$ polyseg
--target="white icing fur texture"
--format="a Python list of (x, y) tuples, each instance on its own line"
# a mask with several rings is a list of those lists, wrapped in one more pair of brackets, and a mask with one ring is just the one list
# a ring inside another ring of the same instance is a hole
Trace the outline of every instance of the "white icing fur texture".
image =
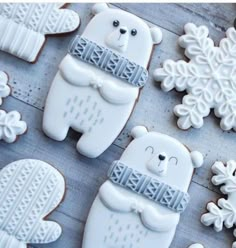
[[(236, 161), (232, 160), (227, 162), (226, 166), (221, 162), (216, 162), (212, 167), (212, 171), (215, 175), (212, 178), (212, 183), (215, 185), (223, 185), (220, 189), (223, 194), (227, 195), (227, 200), (223, 198), (219, 199), (217, 204), (212, 202), (208, 203), (207, 207), (208, 213), (203, 214), (201, 218), (202, 223), (207, 226), (213, 225), (216, 232), (220, 232), (223, 228), (223, 224), (227, 228), (231, 228), (236, 225), (236, 178), (235, 174), (236, 166)], [(234, 242), (231, 248), (236, 248), (236, 242)], [(236, 238), (236, 228), (234, 231), (234, 235)]]
[(47, 221), (43, 219), (56, 208), (63, 198), (65, 187), (64, 177), (55, 169), (47, 163), (37, 160), (21, 160), (11, 163), (0, 171), (0, 248), (26, 248), (28, 243), (40, 244), (49, 243), (58, 239), (62, 231), (60, 226), (56, 223), (52, 221)]
[[(65, 140), (69, 127), (83, 134), (77, 144), (77, 150), (85, 156), (93, 158), (97, 157), (109, 147), (121, 131), (126, 123), (133, 109), (139, 94), (139, 88), (135, 87), (112, 75), (99, 69), (94, 66), (75, 58), (68, 53), (59, 66), (59, 70), (53, 82), (46, 101), (43, 122), (43, 131), (51, 138), (60, 141)], [(106, 4), (102, 3), (93, 5), (93, 12), (95, 15), (89, 23), (82, 34), (83, 37), (101, 46), (105, 47), (135, 63), (145, 68), (147, 67), (152, 51), (153, 45), (160, 42), (162, 37), (160, 30), (156, 27), (151, 28), (140, 18), (122, 10), (109, 8)], [(133, 29), (137, 29), (137, 33), (134, 37), (131, 33)], [(119, 25), (114, 27), (114, 21), (118, 21)]]
[(8, 83), (8, 77), (6, 73), (2, 71), (0, 71), (0, 106), (2, 103), (2, 98), (4, 98), (8, 96), (9, 96), (10, 92), (10, 88), (7, 83)]
[(73, 31), (78, 27), (80, 22), (78, 14), (73, 11), (65, 9), (59, 9), (65, 4), (61, 3), (0, 3), (0, 28), (1, 32), (0, 45), (0, 50), (10, 53), (29, 62), (34, 62), (45, 41), (45, 35), (50, 34), (56, 34), (65, 33)]
[(0, 140), (3, 140), (8, 143), (12, 143), (17, 140), (16, 139), (18, 135), (21, 135), (25, 133), (27, 129), (27, 124), (23, 121), (21, 121), (21, 115), (16, 111), (12, 111), (8, 113), (3, 110), (0, 110)]
[[(165, 248), (169, 247), (174, 236), (177, 225), (179, 221), (180, 214), (173, 211), (151, 200), (107, 180), (101, 187), (90, 211), (86, 225), (83, 242), (83, 248), (91, 248), (95, 247), (100, 248), (120, 247), (127, 248), (133, 247), (138, 248), (148, 247), (149, 248), (154, 248), (158, 247)], [(134, 139), (125, 150), (120, 159), (120, 162), (141, 173), (164, 183), (172, 186), (184, 192), (187, 192), (195, 166), (199, 166), (203, 163), (203, 159), (199, 152), (194, 151), (200, 156), (191, 156), (191, 152), (182, 144), (178, 141), (166, 135), (154, 132), (149, 132), (143, 127), (137, 126), (132, 131), (132, 135)], [(153, 165), (163, 168), (164, 172), (161, 170), (153, 170)], [(165, 156), (160, 159), (159, 155)]]
[(185, 54), (190, 60), (189, 64), (182, 60), (175, 62), (171, 60), (165, 61), (162, 69), (157, 69), (154, 73), (154, 78), (158, 81), (162, 81), (161, 87), (165, 92), (175, 89), (179, 91), (187, 90), (187, 95), (184, 97), (181, 105), (177, 105), (174, 109), (175, 114), (179, 117), (178, 122), (178, 126), (182, 129), (187, 129), (191, 127), (198, 128), (203, 127), (203, 118), (209, 115), (211, 109), (213, 108), (216, 116), (221, 118), (220, 126), (224, 130), (236, 129), (236, 113), (234, 110), (236, 107), (236, 86), (235, 79), (236, 61), (235, 57), (236, 37), (236, 31), (233, 27), (228, 29), (226, 33), (226, 38), (221, 40), (219, 47), (215, 47), (213, 41), (208, 37), (209, 31), (207, 27), (203, 26), (198, 27), (190, 23), (185, 25), (185, 35), (181, 36), (179, 40), (179, 45), (186, 49)]

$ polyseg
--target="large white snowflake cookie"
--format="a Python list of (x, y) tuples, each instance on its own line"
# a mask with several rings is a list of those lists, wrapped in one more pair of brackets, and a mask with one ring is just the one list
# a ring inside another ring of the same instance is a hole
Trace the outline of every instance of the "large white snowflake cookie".
[(10, 53), (29, 62), (34, 62), (45, 41), (45, 35), (50, 34), (57, 34), (70, 32), (75, 30), (79, 26), (80, 20), (78, 14), (71, 10), (63, 9), (59, 9), (65, 4), (61, 3), (0, 3), (0, 27), (1, 33), (0, 46), (0, 50)]
[(56, 223), (52, 221), (47, 221), (43, 219), (46, 216), (56, 208), (63, 198), (65, 187), (64, 177), (54, 168), (43, 161), (26, 159), (28, 160), (20, 160), (10, 164), (0, 171), (0, 248), (26, 248), (28, 243), (40, 244), (53, 242), (58, 239), (62, 231), (60, 226)]
[(174, 108), (174, 113), (179, 117), (178, 122), (178, 126), (182, 129), (187, 129), (191, 127), (198, 128), (203, 127), (203, 118), (209, 115), (211, 108), (214, 108), (215, 115), (221, 119), (220, 125), (223, 130), (228, 130), (232, 129), (236, 130), (236, 80), (235, 76), (236, 70), (236, 31), (233, 27), (228, 29), (226, 33), (226, 38), (222, 39), (218, 47), (215, 47), (213, 41), (208, 36), (209, 32), (207, 27), (203, 26), (198, 27), (191, 23), (185, 25), (185, 34), (179, 38), (179, 45), (185, 49), (185, 55), (190, 59), (189, 63), (182, 60), (176, 62), (169, 60), (164, 62), (163, 68), (154, 70), (154, 78), (158, 81), (162, 81), (161, 87), (165, 91), (169, 91), (175, 88), (178, 91), (187, 91), (187, 95), (183, 99), (182, 104), (178, 105)]
[(8, 76), (5, 72), (1, 71), (0, 72), (0, 106), (2, 103), (2, 98), (4, 98), (8, 96), (9, 96), (10, 92), (10, 88), (8, 84)]
[(0, 140), (3, 140), (8, 143), (13, 143), (18, 138), (16, 137), (25, 133), (27, 129), (27, 124), (23, 121), (21, 120), (21, 116), (19, 112), (15, 111), (8, 112), (8, 113), (3, 110), (0, 110)]
[[(222, 230), (224, 224), (226, 228), (232, 228), (236, 223), (236, 178), (235, 174), (236, 166), (236, 161), (231, 160), (227, 162), (226, 166), (221, 162), (216, 162), (212, 167), (212, 171), (216, 175), (212, 177), (212, 183), (215, 185), (223, 185), (220, 189), (222, 193), (228, 195), (227, 199), (223, 198), (219, 199), (217, 204), (212, 202), (208, 203), (207, 208), (208, 212), (202, 215), (201, 220), (202, 223), (207, 226), (213, 225), (216, 232), (218, 232)], [(231, 247), (236, 248), (236, 242), (235, 241)], [(234, 235), (236, 238), (236, 228), (234, 231)]]

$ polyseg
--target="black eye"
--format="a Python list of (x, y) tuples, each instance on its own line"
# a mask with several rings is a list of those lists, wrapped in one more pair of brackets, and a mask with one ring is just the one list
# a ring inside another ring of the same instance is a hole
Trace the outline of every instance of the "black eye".
[(118, 20), (114, 20), (116, 21), (113, 21), (113, 25), (114, 27), (118, 27), (120, 23)]
[(151, 146), (147, 146), (149, 147), (146, 147), (145, 151), (148, 151), (153, 154), (154, 152), (154, 148)]
[(131, 31), (131, 35), (134, 36), (137, 34), (137, 30), (136, 29), (132, 29)]

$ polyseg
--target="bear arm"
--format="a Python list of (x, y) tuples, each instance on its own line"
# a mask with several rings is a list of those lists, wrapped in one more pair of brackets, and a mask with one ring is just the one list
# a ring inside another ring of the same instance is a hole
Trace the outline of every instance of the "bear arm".
[(137, 97), (139, 92), (138, 88), (132, 87), (124, 87), (117, 85), (117, 83), (108, 80), (104, 80), (103, 84), (102, 82), (102, 86), (99, 90), (102, 97), (107, 101), (113, 104), (127, 104), (134, 101)]
[(107, 207), (113, 211), (122, 212), (129, 212), (131, 211), (130, 207), (132, 203), (130, 202), (132, 201), (122, 195), (112, 184), (110, 181), (107, 181), (100, 187), (99, 192), (99, 197), (103, 204)]
[(164, 215), (163, 214), (159, 214), (156, 209), (150, 206), (147, 206), (143, 211), (141, 215), (141, 218), (144, 225), (145, 226), (149, 229), (153, 231), (160, 232), (165, 232), (169, 231), (177, 226), (180, 217), (179, 214), (175, 213), (168, 214)]
[(89, 86), (91, 81), (95, 76), (92, 72), (88, 72), (88, 70), (81, 68), (83, 67), (78, 66), (74, 60), (75, 59), (70, 56), (72, 55), (67, 55), (62, 61), (60, 65), (59, 64), (59, 69), (62, 77), (68, 82), (76, 86)]

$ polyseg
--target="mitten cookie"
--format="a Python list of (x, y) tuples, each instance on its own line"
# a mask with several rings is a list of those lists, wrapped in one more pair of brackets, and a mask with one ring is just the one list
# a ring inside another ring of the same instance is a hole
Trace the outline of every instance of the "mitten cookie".
[[(223, 224), (227, 228), (231, 228), (236, 225), (236, 178), (235, 174), (236, 166), (236, 161), (232, 160), (227, 162), (226, 166), (221, 162), (216, 162), (212, 167), (212, 172), (215, 174), (212, 178), (212, 183), (215, 185), (223, 185), (220, 189), (223, 194), (227, 195), (227, 199), (222, 198), (218, 200), (218, 205), (212, 202), (208, 203), (207, 207), (208, 213), (203, 214), (201, 218), (202, 223), (207, 226), (213, 225), (216, 232), (220, 232), (223, 228)], [(231, 248), (236, 248), (236, 242), (234, 242)], [(234, 235), (236, 238), (236, 228), (234, 231)]]
[(236, 31), (234, 27), (227, 29), (226, 36), (220, 43), (219, 47), (215, 47), (213, 41), (208, 36), (209, 32), (207, 27), (203, 26), (198, 26), (190, 23), (185, 25), (185, 35), (181, 36), (179, 40), (180, 46), (186, 49), (185, 54), (190, 60), (189, 64), (182, 60), (176, 62), (169, 60), (164, 62), (163, 68), (157, 69), (154, 73), (154, 78), (158, 81), (162, 81), (161, 87), (165, 91), (169, 91), (175, 88), (177, 91), (187, 91), (187, 95), (184, 97), (181, 105), (177, 105), (174, 109), (175, 114), (179, 117), (178, 122), (178, 126), (182, 129), (187, 129), (191, 127), (198, 128), (203, 127), (203, 118), (209, 115), (211, 109), (214, 109), (215, 115), (221, 119), (220, 125), (223, 130), (228, 130), (232, 129), (236, 130), (236, 85), (235, 81), (236, 63)]
[(65, 4), (59, 3), (2, 3), (0, 6), (0, 28), (1, 32), (0, 47), (1, 50), (12, 54), (29, 62), (34, 62), (45, 41), (45, 35), (50, 34), (57, 34), (70, 32), (74, 30), (78, 27), (80, 22), (78, 14), (73, 11), (65, 9), (59, 9)]
[(0, 72), (0, 106), (2, 103), (2, 98), (4, 98), (8, 96), (9, 96), (10, 92), (10, 88), (8, 84), (8, 76), (5, 72), (1, 71)]
[(0, 140), (3, 140), (8, 143), (13, 143), (18, 138), (16, 137), (25, 133), (27, 129), (27, 124), (23, 121), (21, 121), (21, 117), (20, 113), (16, 111), (12, 111), (8, 113), (3, 110), (0, 110)]
[(59, 67), (59, 71), (55, 77), (48, 95), (45, 107), (43, 123), (43, 129), (46, 134), (53, 139), (60, 141), (65, 139), (70, 127), (83, 134), (77, 145), (77, 150), (85, 156), (93, 158), (98, 156), (108, 148), (119, 134), (123, 128), (132, 112), (136, 101), (138, 97), (140, 88), (147, 82), (148, 76), (147, 68), (152, 51), (153, 45), (159, 43), (162, 37), (161, 32), (157, 27), (150, 28), (143, 20), (129, 13), (122, 10), (109, 8), (104, 2), (93, 6), (94, 17), (88, 24), (81, 36), (76, 36), (69, 47), (69, 54), (64, 58)]
[(47, 163), (37, 160), (20, 160), (10, 164), (0, 171), (0, 248), (26, 248), (27, 244), (30, 243), (40, 244), (53, 242), (58, 239), (62, 231), (60, 226), (55, 222), (43, 220), (44, 218), (56, 208), (63, 198), (65, 187), (64, 179), (59, 172)]
[(169, 248), (179, 221), (180, 215), (186, 208), (190, 199), (188, 192), (188, 188), (193, 174), (194, 168), (199, 167), (203, 164), (203, 157), (199, 152), (195, 151), (191, 152), (182, 144), (173, 138), (166, 135), (154, 132), (149, 132), (143, 127), (135, 127), (132, 131), (133, 140), (126, 149), (122, 155), (119, 161), (114, 161), (108, 173), (108, 179), (101, 187), (90, 211), (86, 225), (83, 242), (83, 248), (105, 248), (116, 247), (131, 248), (129, 247), (141, 248), (145, 247), (152, 248)]

